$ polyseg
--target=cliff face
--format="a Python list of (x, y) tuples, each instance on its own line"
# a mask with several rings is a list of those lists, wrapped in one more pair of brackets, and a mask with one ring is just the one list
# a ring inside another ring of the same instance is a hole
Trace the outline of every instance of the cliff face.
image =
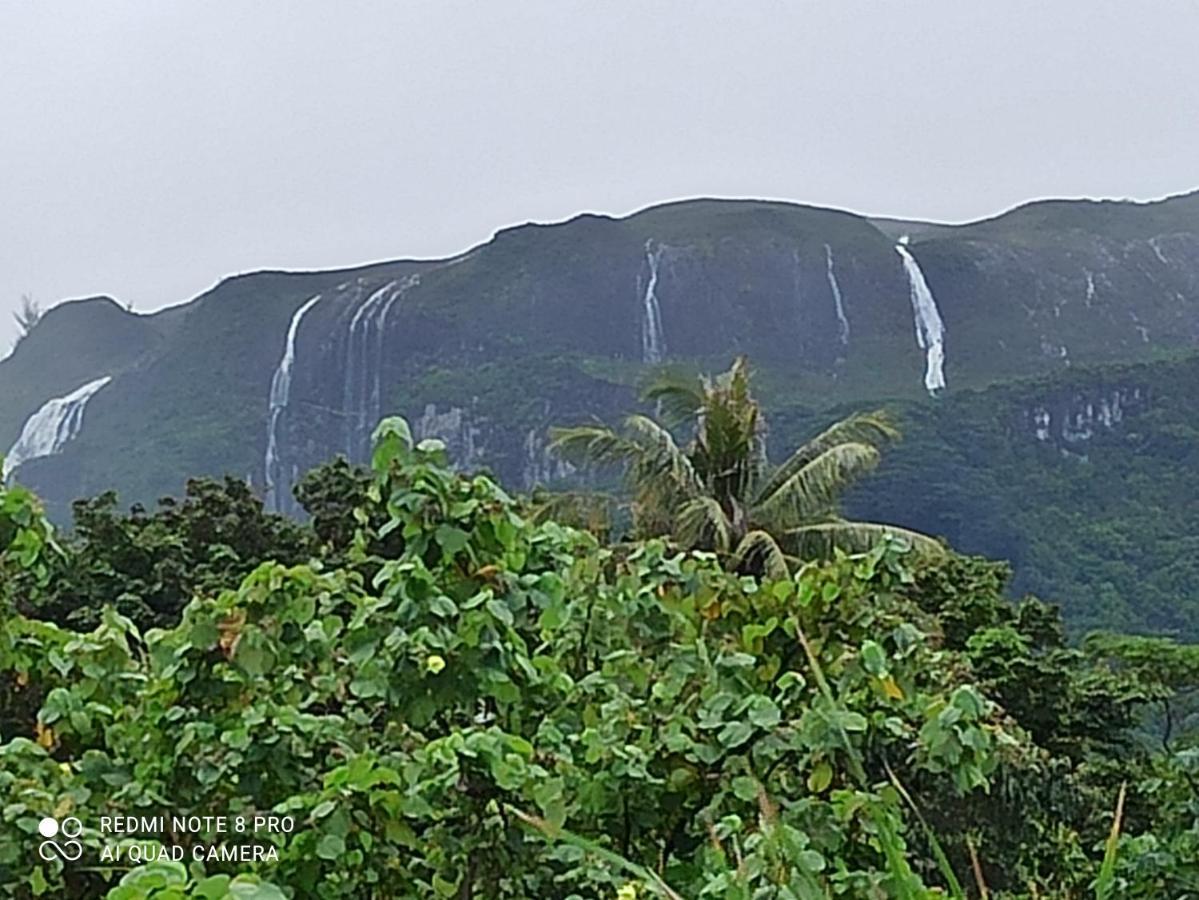
[(1127, 415), (1134, 415), (1145, 410), (1150, 404), (1149, 389), (1136, 385), (1107, 384), (1102, 377), (1083, 388), (1059, 390), (1040, 394), (1033, 403), (1022, 410), (1024, 427), (1040, 442), (1056, 447), (1064, 453), (1083, 452), (1093, 437), (1120, 427)]
[[(647, 368), (663, 362), (722, 369), (736, 353), (751, 356), (772, 406), (817, 410), (835, 405), (926, 400), (930, 389), (946, 398), (1012, 379), (1075, 371), (1079, 367), (1150, 360), (1185, 351), (1199, 343), (1199, 197), (1192, 195), (1152, 204), (1053, 201), (1025, 206), (995, 219), (959, 227), (870, 220), (844, 212), (779, 203), (699, 200), (654, 207), (622, 220), (586, 215), (562, 224), (514, 227), (452, 260), (385, 263), (350, 271), (295, 274), (269, 272), (229, 279), (189, 303), (153, 316), (134, 316), (107, 299), (77, 302), (54, 308), (0, 370), (0, 445), (12, 446), (37, 410), (104, 376), (112, 380), (88, 399), (77, 429), (45, 456), (22, 463), (17, 476), (44, 493), (60, 516), (71, 498), (115, 486), (130, 503), (178, 491), (187, 475), (230, 472), (246, 477), (279, 508), (289, 508), (289, 486), (301, 471), (339, 452), (363, 461), (372, 424), (383, 414), (404, 413), (422, 435), (440, 435), (465, 464), (489, 466), (515, 488), (570, 477), (570, 471), (544, 452), (547, 425), (620, 415), (634, 403), (634, 386)], [(1085, 432), (1103, 428), (1146, 399), (1082, 393), (1077, 399), (1050, 398), (1018, 414), (1033, 439), (1073, 452)]]

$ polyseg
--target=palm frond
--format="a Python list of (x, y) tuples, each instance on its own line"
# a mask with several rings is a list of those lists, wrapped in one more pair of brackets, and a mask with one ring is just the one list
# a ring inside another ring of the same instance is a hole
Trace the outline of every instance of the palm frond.
[(802, 526), (789, 530), (782, 535), (782, 543), (790, 552), (803, 559), (818, 559), (831, 557), (836, 550), (852, 553), (864, 552), (887, 540), (897, 540), (918, 555), (933, 558), (942, 558), (945, 554), (945, 548), (940, 542), (919, 532), (888, 524), (841, 521), (832, 521)]
[(644, 415), (635, 415), (626, 418), (625, 427), (628, 441), (640, 448), (631, 475), (635, 485), (644, 489), (650, 481), (669, 480), (668, 493), (682, 499), (696, 496), (702, 491), (703, 486), (687, 454), (679, 448), (670, 432), (656, 421)]
[(703, 493), (703, 486), (685, 452), (680, 449), (667, 429), (645, 415), (627, 417), (620, 431), (601, 425), (551, 429), (551, 448), (567, 459), (599, 465), (621, 466), (632, 494), (634, 520), (639, 530), (648, 529), (647, 533), (659, 534), (673, 525), (677, 511), (683, 503)]
[(694, 464), (709, 491), (725, 504), (734, 501), (745, 506), (754, 487), (760, 481), (766, 464), (761, 411), (750, 390), (750, 372), (746, 360), (742, 357), (735, 360), (729, 371), (703, 381), (704, 402), (698, 417), (693, 456)]
[(798, 469), (771, 493), (764, 495), (752, 510), (752, 516), (758, 522), (776, 532), (784, 531), (816, 519), (826, 518), (835, 511), (837, 499), (850, 483), (876, 466), (880, 457), (879, 451), (870, 445), (854, 442), (844, 442), (830, 447)]
[(737, 401), (744, 403), (750, 401), (750, 385), (752, 374), (748, 358), (744, 355), (737, 356), (728, 370), (716, 377), (715, 382), (717, 389), (727, 391)]
[(643, 451), (641, 447), (609, 427), (602, 425), (587, 425), (571, 427), (550, 428), (550, 449), (571, 462), (602, 466), (624, 464), (636, 461)]
[(678, 511), (675, 525), (676, 539), (685, 547), (712, 550), (722, 553), (729, 551), (732, 538), (733, 526), (725, 512), (715, 498), (708, 496), (700, 496), (685, 502)]
[(789, 573), (788, 557), (773, 536), (763, 530), (754, 530), (746, 534), (734, 552), (733, 567), (734, 571), (749, 571), (771, 579), (779, 579), (788, 577)]
[(888, 442), (900, 439), (901, 434), (885, 409), (871, 412), (856, 413), (835, 423), (799, 448), (778, 468), (758, 491), (755, 503), (759, 503), (778, 490), (780, 486), (806, 465), (826, 451), (841, 443), (858, 443), (877, 448)]
[(657, 374), (643, 390), (641, 396), (644, 401), (657, 404), (660, 415), (668, 425), (677, 426), (685, 422), (694, 421), (704, 406), (706, 397), (702, 380), (696, 375), (677, 370)]

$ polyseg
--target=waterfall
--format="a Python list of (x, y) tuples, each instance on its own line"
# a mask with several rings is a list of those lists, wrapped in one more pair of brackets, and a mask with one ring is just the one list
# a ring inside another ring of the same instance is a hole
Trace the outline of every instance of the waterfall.
[(663, 249), (660, 244), (656, 250), (652, 248), (652, 239), (647, 241), (645, 246), (649, 272), (649, 277), (646, 287), (643, 300), (642, 331), (642, 350), (643, 362), (653, 364), (661, 363), (664, 355), (663, 329), (658, 299), (656, 293), (659, 266)]
[(833, 255), (830, 245), (826, 243), (824, 247), (826, 252), (826, 275), (834, 300), (836, 313), (839, 324), (839, 337), (843, 346), (847, 346), (850, 332), (849, 323), (845, 314), (842, 295), (835, 275)]
[(27, 419), (18, 438), (5, 457), (0, 480), (6, 481), (13, 470), (28, 460), (59, 454), (65, 445), (77, 436), (82, 426), (85, 408), (91, 397), (111, 381), (111, 376), (104, 376), (83, 385), (67, 395), (49, 400)]
[(412, 274), (402, 281), (382, 307), (375, 321), (376, 338), (373, 385), (370, 400), (370, 407), (368, 411), (367, 427), (373, 429), (380, 419), (382, 414), (381, 374), (385, 348), (384, 344), (387, 319), (393, 305), (412, 288), (420, 284), (420, 274)]
[(345, 447), (347, 458), (352, 461), (360, 460), (364, 434), (369, 426), (367, 422), (367, 405), (370, 392), (368, 381), (370, 377), (368, 356), (371, 346), (372, 326), (379, 310), (388, 298), (388, 292), (396, 286), (393, 280), (371, 293), (356, 309), (350, 321), (347, 336), (342, 410), (345, 417)]
[(908, 249), (906, 235), (901, 238), (895, 249), (902, 259), (908, 277), (918, 346), (926, 352), (926, 366), (924, 384), (929, 393), (934, 395), (946, 386), (943, 369), (944, 361), (944, 325), (932, 294), (917, 262)]
[(350, 321), (346, 342), (345, 379), (343, 391), (343, 409), (345, 416), (345, 447), (349, 460), (363, 459), (368, 455), (370, 434), (382, 413), (382, 375), (387, 321), (393, 307), (409, 290), (420, 284), (420, 274), (413, 274), (400, 281), (391, 281), (368, 296), (358, 307)]
[(268, 510), (280, 511), (281, 507), (278, 485), (280, 478), (279, 438), (278, 431), (282, 417), (288, 405), (295, 358), (296, 340), (300, 324), (304, 316), (320, 299), (319, 293), (307, 301), (292, 315), (286, 335), (284, 352), (273, 376), (269, 396), (269, 418), (264, 470), (266, 493), (265, 505)]

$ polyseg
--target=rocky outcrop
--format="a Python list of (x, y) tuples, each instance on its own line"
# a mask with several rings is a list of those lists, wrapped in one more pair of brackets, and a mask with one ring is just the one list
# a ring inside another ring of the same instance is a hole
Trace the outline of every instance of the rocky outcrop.
[(455, 406), (439, 413), (435, 404), (427, 404), (422, 415), (413, 421), (413, 434), (417, 441), (432, 438), (440, 439), (445, 445), (448, 455), (456, 467), (466, 470), (475, 469), (481, 465), (486, 457), (486, 449), (482, 443), (482, 429), (473, 422), (470, 416), (463, 408)]
[(1060, 391), (1038, 399), (1034, 404), (1025, 408), (1022, 415), (1024, 429), (1039, 442), (1055, 446), (1064, 451), (1080, 453), (1086, 444), (1099, 434), (1119, 428), (1127, 415), (1139, 413), (1149, 404), (1149, 390), (1137, 385), (1100, 383), (1085, 389), (1072, 389)]

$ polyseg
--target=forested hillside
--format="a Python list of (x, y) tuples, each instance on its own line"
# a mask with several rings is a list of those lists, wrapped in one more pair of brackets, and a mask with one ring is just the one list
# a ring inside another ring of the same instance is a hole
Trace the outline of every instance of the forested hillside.
[(877, 484), (853, 497), (854, 509), (947, 537), (963, 549), (1013, 561), (1016, 587), (1060, 599), (1076, 632), (1097, 624), (1194, 636), (1198, 581), (1190, 563), (1196, 498), (1187, 471), (1197, 369), (1185, 361), (1199, 339), (1199, 201), (1193, 194), (1153, 203), (1044, 201), (983, 222), (953, 227), (870, 219), (845, 212), (774, 202), (696, 200), (653, 207), (621, 220), (590, 214), (560, 224), (515, 226), (453, 259), (391, 262), (346, 271), (251, 274), (225, 280), (190, 302), (151, 316), (137, 316), (105, 298), (55, 307), (0, 367), (0, 445), (58, 522), (67, 523), (72, 501), (116, 489), (124, 507), (180, 493), (188, 476), (242, 478), (273, 509), (300, 514), (291, 490), (305, 471), (338, 453), (365, 462), (371, 426), (387, 413), (407, 415), (418, 437), (440, 437), (465, 469), (487, 468), (518, 488), (570, 481), (576, 474), (546, 447), (549, 427), (597, 419), (612, 422), (636, 406), (637, 385), (663, 366), (716, 371), (740, 353), (754, 361), (781, 446), (837, 411), (884, 406), (901, 412), (908, 438), (883, 464)]
[(849, 509), (944, 536), (962, 550), (1010, 561), (1016, 574), (1012, 587), (1017, 596), (1027, 592), (1059, 601), (1074, 634), (1105, 627), (1199, 639), (1199, 486), (1194, 474), (1199, 466), (1199, 431), (1196, 427), (1199, 358), (1189, 357), (1177, 361), (1086, 369), (950, 396), (937, 403), (900, 405), (906, 438), (889, 453), (878, 474), (851, 499)]

